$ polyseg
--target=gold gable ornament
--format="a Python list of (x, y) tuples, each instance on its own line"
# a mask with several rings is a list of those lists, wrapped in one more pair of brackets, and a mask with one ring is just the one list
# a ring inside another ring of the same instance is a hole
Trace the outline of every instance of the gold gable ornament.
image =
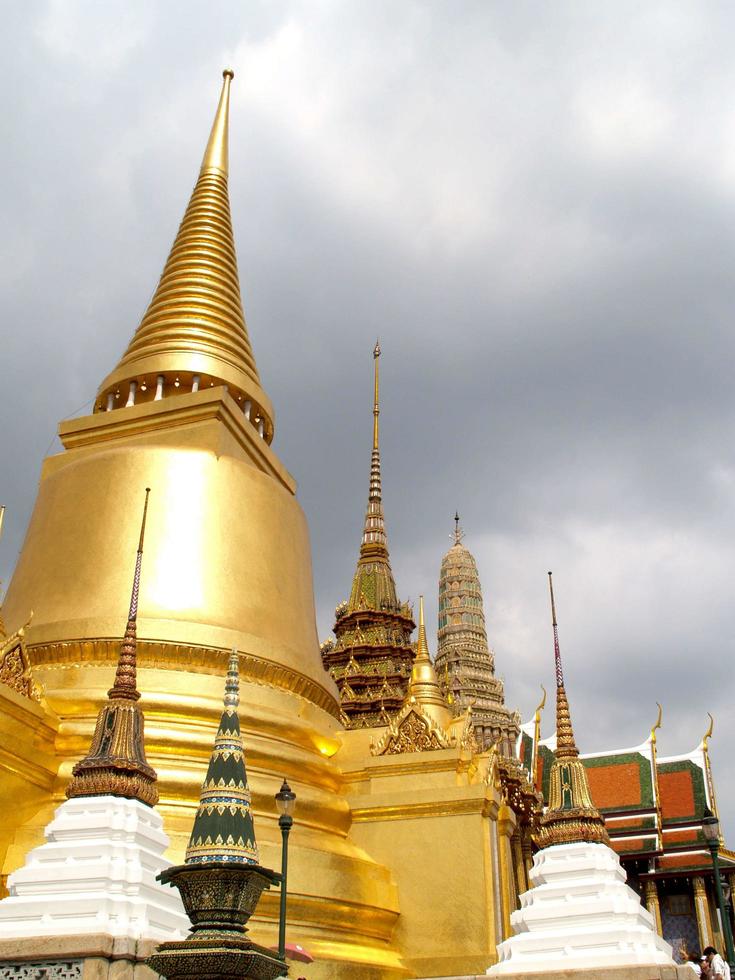
[(9, 637), (0, 638), (0, 682), (13, 690), (20, 695), (36, 702), (41, 702), (42, 692), (39, 686), (34, 682), (32, 667), (25, 645), (25, 632), (31, 622), (33, 615), (31, 611), (28, 621), (17, 631)]

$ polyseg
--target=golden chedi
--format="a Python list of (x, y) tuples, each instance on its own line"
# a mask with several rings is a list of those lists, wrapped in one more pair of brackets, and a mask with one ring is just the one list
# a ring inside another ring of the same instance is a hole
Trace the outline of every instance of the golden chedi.
[[(3, 686), (0, 732), (8, 749), (0, 759), (0, 793), (17, 800), (0, 833), (6, 876), (40, 840), (55, 805), (62, 800), (73, 762), (86, 751), (117, 660), (119, 622), (126, 610), (128, 566), (121, 558), (137, 528), (140, 491), (153, 487), (148, 515), (149, 581), (138, 612), (138, 684), (146, 714), (146, 760), (158, 774), (159, 806), (172, 842), (170, 860), (182, 859), (221, 706), (221, 678), (232, 648), (240, 650), (244, 734), (250, 747), (251, 788), (263, 863), (277, 867), (280, 847), (273, 796), (285, 774), (298, 795), (298, 816), (292, 836), (289, 910), (300, 938), (318, 958), (310, 977), (390, 978), (407, 975), (391, 939), (399, 908), (391, 875), (349, 840), (350, 808), (340, 791), (341, 775), (330, 758), (338, 748), (339, 712), (337, 688), (323, 668), (316, 633), (308, 531), (293, 480), (271, 448), (275, 416), (259, 378), (243, 315), (228, 197), (228, 105), (232, 73), (227, 70), (212, 132), (191, 199), (152, 301), (119, 364), (100, 385), (93, 414), (60, 423), (64, 451), (45, 460), (30, 525), (1, 613), (9, 636), (35, 615), (23, 641), (45, 699), (42, 706)], [(265, 942), (275, 941), (278, 896), (268, 895), (252, 930)]]

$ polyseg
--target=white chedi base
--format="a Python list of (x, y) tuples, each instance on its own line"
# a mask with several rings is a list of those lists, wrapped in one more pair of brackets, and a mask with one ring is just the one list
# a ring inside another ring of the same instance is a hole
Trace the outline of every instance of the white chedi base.
[(0, 902), (0, 939), (14, 938), (105, 934), (115, 937), (162, 940), (183, 938), (190, 926), (177, 891), (156, 881), (155, 876), (170, 863), (162, 858), (169, 841), (162, 828), (162, 819), (156, 810), (138, 801), (108, 795), (70, 799), (59, 806), (45, 832), (46, 842), (28, 853), (25, 865), (8, 877), (9, 896)]
[(510, 916), (514, 935), (498, 945), (499, 962), (486, 971), (491, 977), (547, 970), (643, 965), (673, 965), (670, 946), (656, 933), (653, 917), (641, 904), (638, 896), (626, 883), (625, 873), (615, 852), (608, 845), (593, 843), (574, 843), (547, 847), (536, 853), (530, 875), (533, 887), (521, 896), (521, 907)]

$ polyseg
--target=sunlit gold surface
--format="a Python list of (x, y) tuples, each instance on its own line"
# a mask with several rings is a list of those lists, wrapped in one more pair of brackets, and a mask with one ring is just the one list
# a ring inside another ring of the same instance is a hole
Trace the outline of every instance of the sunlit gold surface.
[(351, 837), (379, 861), (389, 864), (399, 889), (401, 908), (395, 939), (415, 977), (481, 974), (496, 960), (496, 944), (504, 937), (503, 920), (502, 868), (512, 868), (512, 857), (498, 835), (496, 819), (503, 800), (497, 788), (488, 781), (488, 755), (477, 757), (474, 766), (465, 766), (460, 745), (442, 750), (401, 755), (367, 756), (370, 734), (362, 730), (344, 733), (344, 747), (338, 755), (348, 781), (346, 788), (354, 819)]
[[(227, 194), (227, 106), (231, 73), (226, 74), (221, 100), (197, 185), (155, 296), (124, 357), (101, 387), (93, 415), (61, 423), (64, 452), (45, 460), (30, 525), (2, 611), (11, 633), (36, 614), (25, 638), (36, 681), (45, 694), (40, 705), (0, 685), (0, 799), (13, 801), (0, 825), (0, 851), (5, 875), (21, 864), (63, 798), (73, 765), (90, 743), (97, 713), (113, 680), (129, 591), (129, 546), (137, 532), (141, 490), (152, 487), (146, 538), (147, 559), (137, 621), (138, 702), (145, 713), (146, 755), (156, 774), (172, 861), (182, 861), (221, 709), (222, 679), (231, 648), (240, 654), (241, 720), (261, 863), (274, 868), (280, 865), (280, 840), (273, 796), (285, 775), (298, 796), (289, 863), (288, 939), (302, 942), (317, 959), (308, 971), (310, 980), (397, 980), (402, 977), (482, 972), (493, 961), (514, 897), (512, 785), (464, 733), (447, 733), (448, 749), (372, 758), (369, 732), (342, 730), (335, 683), (323, 669), (316, 634), (308, 534), (292, 478), (270, 447), (273, 413), (259, 383), (242, 312)], [(394, 604), (377, 626), (400, 624), (405, 634), (397, 647), (411, 666), (411, 612), (396, 601), (383, 530), (377, 441), (377, 359), (373, 467), (361, 561), (387, 565)], [(266, 946), (276, 942), (278, 894), (269, 892), (260, 904), (251, 935)], [(356, 631), (367, 605), (358, 594), (353, 610)]]

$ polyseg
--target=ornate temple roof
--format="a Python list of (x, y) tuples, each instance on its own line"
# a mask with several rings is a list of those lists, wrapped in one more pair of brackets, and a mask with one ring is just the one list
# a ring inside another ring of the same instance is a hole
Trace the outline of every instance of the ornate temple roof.
[(230, 657), (224, 695), (224, 706), (209, 763), (185, 859), (187, 864), (222, 862), (258, 864), (258, 855), (251, 809), (251, 796), (248, 784), (238, 712), (239, 698), (239, 659), (237, 651), (233, 650)]
[(270, 401), (262, 389), (250, 343), (242, 305), (228, 191), (228, 131), (230, 83), (235, 74), (227, 68), (215, 118), (195, 187), (159, 282), (145, 314), (120, 362), (100, 385), (94, 411), (110, 410), (207, 387), (226, 385), (269, 444), (273, 436), (273, 411)]
[[(702, 822), (706, 808), (717, 814), (717, 803), (707, 745), (712, 733), (712, 724), (696, 749), (683, 755), (662, 757), (657, 751), (659, 720), (645, 741), (636, 746), (578, 756), (585, 769), (593, 803), (602, 814), (613, 847), (623, 860), (640, 862), (648, 875), (665, 876), (677, 873), (698, 873), (708, 875), (711, 871), (711, 858), (703, 837)], [(549, 798), (551, 768), (553, 764), (556, 736), (542, 740), (537, 738), (539, 727), (531, 720), (522, 726), (517, 745), (519, 760), (531, 774), (535, 755), (536, 765), (535, 780), (545, 799)], [(723, 865), (735, 868), (735, 855), (723, 848), (720, 853)]]

